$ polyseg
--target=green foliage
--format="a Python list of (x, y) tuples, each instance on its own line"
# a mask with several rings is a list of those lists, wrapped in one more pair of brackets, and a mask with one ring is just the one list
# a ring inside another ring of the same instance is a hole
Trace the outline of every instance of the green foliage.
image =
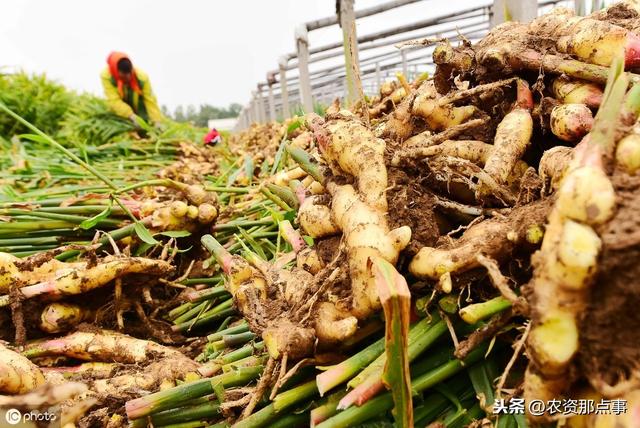
[[(0, 75), (0, 100), (10, 109), (48, 135), (60, 140), (65, 146), (101, 145), (110, 141), (115, 137), (133, 130), (134, 126), (127, 120), (119, 117), (110, 112), (106, 102), (102, 99), (89, 94), (80, 95), (49, 79), (43, 74), (30, 75), (23, 72), (13, 74)], [(8, 139), (15, 135), (24, 134), (28, 128), (5, 113), (0, 113), (0, 135)]]
[(176, 122), (190, 122), (199, 127), (207, 127), (208, 120), (213, 119), (220, 119), (237, 117), (242, 109), (241, 105), (237, 103), (232, 103), (226, 108), (217, 107), (207, 104), (200, 105), (198, 109), (192, 105), (186, 106), (186, 112), (183, 106), (178, 106), (175, 110), (173, 114), (171, 114), (166, 106), (162, 106), (162, 111), (168, 116), (173, 118)]
[[(4, 102), (8, 107), (29, 122), (48, 134), (56, 135), (60, 128), (62, 119), (70, 106), (77, 96), (75, 93), (69, 91), (63, 86), (46, 78), (45, 74), (35, 75), (29, 75), (23, 72), (0, 75), (0, 101)], [(0, 134), (8, 138), (14, 135), (26, 132), (27, 128), (6, 114), (0, 112)]]
[[(324, 115), (328, 106), (322, 103), (318, 102), (314, 102), (313, 108), (313, 112), (321, 116), (325, 116)], [(304, 116), (306, 112), (304, 110), (302, 106), (303, 105), (298, 105), (297, 107), (293, 109), (293, 116), (300, 116), (300, 117)]]
[(101, 99), (89, 94), (84, 94), (79, 96), (66, 112), (59, 135), (60, 139), (71, 144), (87, 144), (99, 146), (110, 141), (115, 137), (134, 130), (134, 125), (128, 120), (111, 113), (105, 102)]
[[(45, 75), (29, 75), (25, 73), (0, 75), (0, 100), (10, 109), (29, 122), (67, 147), (77, 147), (83, 150), (93, 150), (108, 143), (125, 144), (132, 141), (130, 133), (136, 129), (131, 122), (112, 113), (104, 99), (88, 94), (78, 94), (53, 81), (47, 79)], [(159, 145), (187, 140), (199, 141), (206, 129), (196, 128), (186, 123), (168, 122), (155, 129), (146, 129), (146, 136), (155, 141)], [(9, 140), (15, 135), (21, 135), (28, 132), (27, 127), (7, 114), (0, 112), (0, 137)]]

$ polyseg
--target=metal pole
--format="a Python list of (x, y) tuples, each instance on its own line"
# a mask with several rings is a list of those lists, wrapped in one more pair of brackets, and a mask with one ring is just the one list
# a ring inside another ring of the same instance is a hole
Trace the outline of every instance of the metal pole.
[[(369, 42), (365, 44), (358, 43), (358, 49), (359, 53), (365, 50), (376, 49), (381, 47), (385, 47), (397, 44), (405, 41), (423, 38), (428, 38), (435, 35), (439, 35), (444, 32), (462, 32), (464, 30), (479, 26), (487, 27), (489, 20), (483, 20), (461, 25), (457, 25), (447, 28), (442, 28), (437, 31), (430, 30), (424, 33), (407, 35), (391, 39), (387, 39), (377, 42)], [(311, 57), (309, 61), (309, 64), (341, 56), (344, 55), (342, 51), (329, 52), (322, 55), (318, 55), (314, 54), (315, 48), (310, 50)], [(297, 61), (296, 63), (287, 64), (287, 70), (292, 70), (297, 68)]]
[[(480, 6), (460, 11), (444, 14), (405, 25), (382, 31), (358, 37), (358, 43), (365, 43), (395, 35), (425, 28), (434, 25), (440, 24), (447, 19), (452, 18), (456, 20), (463, 14), (470, 14), (467, 18), (483, 16), (488, 6)], [(318, 47), (310, 50), (310, 54), (327, 51), (327, 50), (342, 47), (341, 41), (336, 43)], [(290, 59), (295, 58), (295, 54), (290, 57)], [(561, 0), (552, 0), (556, 2)], [(475, 15), (471, 13), (476, 12)]]
[(289, 101), (287, 89), (287, 83), (286, 72), (287, 64), (288, 60), (286, 56), (281, 56), (279, 60), (279, 65), (280, 83), (282, 103), (283, 117), (285, 120), (291, 116), (289, 108)]
[[(357, 11), (355, 14), (355, 18), (361, 18), (384, 12), (398, 7), (417, 2), (422, 0), (394, 0), (379, 5)], [(305, 24), (308, 31), (311, 31), (333, 25), (338, 23), (337, 16), (332, 16), (308, 22)]]
[(296, 28), (295, 35), (297, 48), (301, 98), (303, 110), (307, 113), (313, 112), (313, 103), (311, 95), (311, 89), (308, 64), (309, 57), (308, 34), (305, 24), (301, 24)]
[(379, 62), (376, 62), (375, 65), (376, 88), (376, 92), (379, 92), (382, 84), (381, 79), (380, 66)]
[[(398, 55), (398, 51), (394, 50), (365, 58), (360, 61), (360, 68), (368, 63), (380, 62)], [(310, 73), (310, 78), (314, 79), (320, 76), (324, 76), (333, 71), (344, 70), (343, 65), (339, 63), (339, 65), (329, 67), (322, 69), (316, 70)], [(295, 76), (287, 80), (287, 84), (294, 85), (298, 80), (298, 76)], [(469, 38), (478, 32), (474, 33), (463, 33)], [(482, 28), (479, 32), (484, 33), (488, 27), (488, 26)], [(419, 48), (404, 48), (408, 51), (416, 50)], [(443, 33), (443, 37), (448, 36)], [(455, 36), (456, 34), (451, 34), (451, 36)], [(451, 31), (455, 31), (453, 28)]]

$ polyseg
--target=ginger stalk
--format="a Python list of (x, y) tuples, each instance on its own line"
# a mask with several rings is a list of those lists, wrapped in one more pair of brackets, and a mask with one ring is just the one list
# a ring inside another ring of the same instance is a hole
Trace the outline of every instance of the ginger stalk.
[[(255, 254), (246, 251), (245, 258), (231, 255), (210, 235), (204, 235), (201, 242), (216, 258), (227, 276), (225, 286), (232, 295), (236, 306), (245, 317), (254, 332), (262, 335), (269, 354), (274, 358), (279, 358), (286, 354), (293, 358), (301, 358), (312, 352), (316, 335), (313, 330), (293, 322), (289, 319), (288, 310), (296, 303), (301, 303), (309, 286), (313, 284), (313, 275), (301, 269), (290, 271), (277, 268), (262, 260)], [(284, 288), (277, 289), (282, 299), (270, 309), (266, 304), (268, 295), (277, 287), (276, 283)]]

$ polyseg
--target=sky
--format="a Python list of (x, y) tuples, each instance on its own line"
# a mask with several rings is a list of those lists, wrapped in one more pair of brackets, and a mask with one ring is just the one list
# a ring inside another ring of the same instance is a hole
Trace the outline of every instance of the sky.
[[(233, 102), (246, 103), (259, 80), (264, 82), (267, 71), (276, 69), (278, 56), (294, 51), (294, 29), (297, 24), (335, 14), (335, 0), (81, 0), (4, 0), (0, 7), (2, 22), (0, 29), (0, 67), (42, 73), (76, 90), (101, 94), (99, 75), (111, 50), (120, 50), (129, 54), (134, 64), (147, 72), (160, 104), (166, 105), (172, 110), (179, 105), (197, 105), (205, 103), (223, 107)], [(481, 4), (485, 4), (490, 0), (425, 0), (390, 12), (358, 20), (357, 35), (363, 35)], [(341, 30), (337, 26), (310, 32), (310, 46), (318, 46), (341, 40)], [(388, 0), (356, 0), (356, 10), (382, 3)], [(329, 61), (312, 67), (326, 67)]]

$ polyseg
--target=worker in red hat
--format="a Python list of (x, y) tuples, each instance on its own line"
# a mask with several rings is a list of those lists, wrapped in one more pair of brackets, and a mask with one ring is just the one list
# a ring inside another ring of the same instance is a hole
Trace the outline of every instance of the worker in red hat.
[(147, 74), (138, 68), (133, 66), (131, 61), (127, 55), (121, 52), (112, 52), (107, 59), (108, 67), (101, 73), (101, 78), (107, 103), (113, 112), (119, 116), (130, 119), (136, 125), (140, 125), (136, 118), (141, 117), (146, 122), (156, 123), (166, 120), (159, 108)]
[(209, 145), (213, 146), (221, 141), (221, 137), (218, 131), (214, 128), (213, 128), (204, 136), (203, 141), (205, 145)]

